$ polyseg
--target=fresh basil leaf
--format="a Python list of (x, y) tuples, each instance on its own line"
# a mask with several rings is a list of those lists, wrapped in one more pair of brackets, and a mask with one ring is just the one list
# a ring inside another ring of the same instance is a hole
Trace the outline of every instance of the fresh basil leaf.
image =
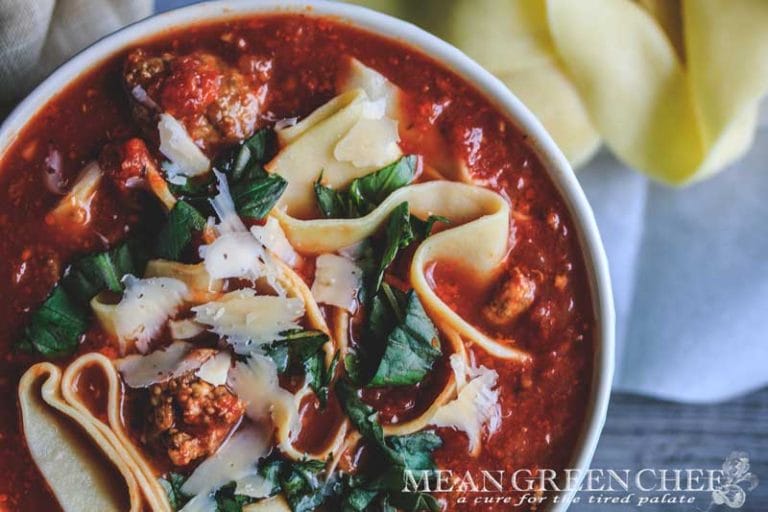
[(21, 341), (17, 343), (17, 348), (28, 351), (33, 350), (47, 358), (58, 358), (70, 355), (75, 352), (79, 344), (79, 339), (88, 327), (88, 312), (82, 305), (72, 298), (63, 287), (57, 285), (49, 296), (32, 316)]
[(452, 223), (449, 219), (443, 216), (431, 215), (425, 220), (420, 219), (412, 215), (410, 219), (413, 233), (416, 238), (422, 240), (427, 238), (431, 234), (434, 224), (438, 222), (448, 224)]
[(277, 174), (270, 174), (263, 177), (257, 177), (250, 179), (245, 179), (231, 185), (230, 189), (235, 206), (237, 211), (241, 216), (254, 219), (262, 219), (267, 215), (277, 202), (287, 187), (287, 181)]
[(279, 474), (280, 485), (283, 493), (293, 512), (311, 512), (324, 503), (329, 496), (334, 492), (334, 481), (320, 474), (325, 471), (325, 462), (314, 460), (288, 462), (283, 465)]
[(279, 476), (281, 470), (284, 463), (284, 461), (277, 459), (273, 459), (269, 458), (262, 461), (259, 465), (258, 470), (260, 475), (271, 484), (271, 490), (268, 496), (272, 496), (281, 492), (281, 486)]
[(73, 299), (83, 304), (87, 304), (95, 295), (104, 290), (109, 290), (117, 293), (123, 291), (122, 278), (127, 274), (140, 274), (143, 270), (143, 259), (135, 254), (139, 252), (134, 243), (126, 242), (111, 250), (92, 254), (82, 257), (68, 267), (62, 280), (62, 285)]
[(329, 339), (328, 335), (318, 331), (295, 330), (283, 333), (285, 337), (270, 344), (265, 350), (266, 354), (273, 359), (280, 374), (285, 373), (290, 370), (302, 369), (310, 386), (316, 394), (322, 407), (326, 403), (328, 392), (328, 386), (333, 376), (338, 359), (338, 352), (329, 367), (325, 368), (325, 352), (322, 348)]
[(181, 490), (181, 488), (185, 481), (184, 475), (172, 472), (166, 475), (166, 478), (160, 478), (159, 482), (165, 491), (168, 498), (169, 504), (174, 511), (180, 510), (189, 499)]
[[(174, 197), (186, 200), (198, 198), (207, 198), (215, 194), (216, 190), (216, 181), (213, 173), (207, 173), (200, 176), (187, 177), (183, 183), (176, 183), (168, 182), (168, 187)], [(164, 162), (166, 165), (168, 162)]]
[(367, 384), (368, 387), (387, 386), (404, 386), (419, 383), (431, 369), (441, 354), (441, 350), (433, 344), (438, 338), (438, 331), (426, 313), (416, 293), (412, 290), (406, 293), (391, 287), (384, 283), (380, 292), (374, 297), (369, 318), (368, 329), (372, 339), (384, 340), (384, 351), (375, 373)]
[(418, 164), (418, 157), (414, 155), (402, 156), (395, 162), (370, 174), (353, 180), (349, 188), (350, 201), (355, 207), (358, 216), (366, 215), (372, 211), (394, 191), (411, 183), (415, 175)]
[(329, 218), (343, 218), (349, 216), (349, 211), (346, 199), (346, 194), (325, 186), (321, 182), (323, 174), (322, 172), (314, 184), (314, 190), (318, 206), (324, 217)]
[(257, 501), (249, 496), (235, 494), (236, 482), (232, 482), (222, 487), (215, 493), (214, 497), (217, 507), (215, 512), (242, 512), (244, 506)]
[(384, 457), (384, 463), (375, 465), (372, 473), (355, 475), (346, 478), (342, 487), (341, 507), (343, 511), (353, 512), (375, 510), (391, 510), (395, 507), (406, 511), (440, 510), (439, 504), (430, 494), (418, 493), (403, 493), (406, 470), (419, 471), (433, 471), (436, 467), (432, 454), (442, 444), (442, 440), (432, 431), (425, 431), (403, 436), (384, 437), (382, 428), (378, 421), (375, 409), (364, 403), (353, 386), (348, 382), (341, 380), (336, 385), (336, 393), (345, 412), (353, 425)]
[(258, 220), (264, 218), (281, 196), (287, 186), (287, 182), (279, 175), (267, 173), (262, 166), (274, 155), (276, 147), (274, 130), (266, 128), (255, 133), (252, 137), (223, 155), (215, 161), (214, 167), (226, 175), (232, 197), (238, 213), (242, 216)]
[(369, 174), (353, 180), (346, 191), (338, 191), (322, 185), (322, 173), (314, 185), (314, 189), (319, 208), (325, 218), (354, 218), (366, 215), (372, 211), (394, 191), (411, 183), (415, 175), (418, 164), (418, 157), (413, 155), (403, 157), (391, 164)]
[(385, 229), (385, 244), (383, 254), (377, 270), (373, 288), (374, 292), (378, 290), (381, 285), (385, 271), (395, 259), (400, 249), (407, 247), (414, 239), (414, 235), (411, 227), (409, 210), (409, 206), (407, 202), (403, 202), (396, 207), (391, 213)]
[(214, 162), (214, 167), (225, 174), (231, 182), (238, 182), (244, 179), (257, 177), (261, 173), (265, 173), (260, 166), (269, 161), (276, 151), (276, 139), (274, 131), (266, 127), (258, 131), (251, 137), (239, 145), (226, 152)]
[(170, 260), (178, 260), (184, 250), (192, 240), (194, 232), (201, 231), (205, 226), (206, 220), (193, 206), (182, 200), (178, 200), (170, 212), (165, 224), (161, 230), (158, 236), (155, 248), (155, 252), (158, 257)]
[(352, 424), (361, 434), (365, 438), (373, 442), (378, 446), (386, 450), (389, 449), (384, 442), (384, 437), (383, 430), (377, 418), (377, 413), (375, 409), (366, 403), (359, 397), (356, 389), (348, 382), (344, 380), (339, 380), (336, 385), (335, 390), (341, 405)]
[(350, 352), (344, 357), (344, 364), (347, 376), (352, 383), (359, 386), (362, 386), (364, 382), (363, 370), (361, 366), (360, 355), (358, 352)]
[(365, 512), (371, 510), (371, 507), (374, 501), (379, 494), (379, 490), (374, 490), (362, 488), (352, 488), (347, 491), (343, 497), (341, 504), (342, 512)]
[(385, 438), (388, 444), (400, 457), (406, 468), (415, 471), (436, 470), (437, 468), (432, 456), (433, 451), (442, 446), (442, 439), (433, 431), (422, 431), (411, 434), (400, 436), (392, 436)]
[(241, 148), (241, 154), (239, 154), (233, 171), (235, 174), (234, 179), (238, 178), (237, 174), (257, 164), (262, 164), (267, 162), (274, 156), (276, 145), (276, 139), (275, 132), (269, 128), (265, 128), (258, 131), (251, 137), (244, 142)]

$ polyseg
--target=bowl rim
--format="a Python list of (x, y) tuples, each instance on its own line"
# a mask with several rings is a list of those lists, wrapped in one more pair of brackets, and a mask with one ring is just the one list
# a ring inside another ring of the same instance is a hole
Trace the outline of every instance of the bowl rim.
[[(30, 93), (8, 116), (0, 126), (0, 160), (30, 120), (67, 85), (114, 54), (130, 46), (167, 31), (203, 22), (212, 22), (252, 15), (276, 13), (300, 13), (308, 16), (329, 17), (401, 43), (425, 54), (452, 71), (474, 87), (528, 137), (547, 174), (554, 184), (566, 206), (576, 229), (589, 279), (596, 329), (590, 398), (581, 432), (568, 467), (577, 469), (582, 476), (592, 460), (606, 417), (614, 369), (615, 315), (608, 263), (592, 209), (568, 161), (538, 120), (516, 96), (498, 79), (454, 46), (408, 22), (353, 4), (320, 0), (217, 0), (194, 4), (147, 17), (103, 37), (62, 64)], [(576, 489), (561, 491), (562, 500), (548, 509), (554, 512), (565, 512)]]

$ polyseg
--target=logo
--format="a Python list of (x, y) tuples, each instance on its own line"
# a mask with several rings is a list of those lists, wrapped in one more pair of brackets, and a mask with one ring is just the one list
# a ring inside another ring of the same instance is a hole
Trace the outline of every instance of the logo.
[(746, 503), (746, 494), (756, 488), (759, 482), (757, 476), (751, 473), (749, 459), (745, 452), (738, 452), (734, 451), (727, 457), (722, 466), (722, 483), (712, 490), (712, 501), (708, 510), (713, 509), (715, 505), (724, 505), (733, 509), (739, 509)]
[(610, 505), (632, 506), (639, 508), (649, 505), (677, 506), (680, 511), (714, 512), (723, 508), (739, 509), (745, 505), (748, 493), (758, 486), (758, 477), (750, 472), (749, 458), (745, 452), (734, 451), (725, 460), (721, 468), (644, 468), (632, 469), (592, 468), (587, 470), (569, 469), (557, 470), (544, 468), (515, 470), (487, 468), (461, 472), (444, 469), (412, 471), (406, 470), (402, 493), (430, 493), (439, 500), (461, 505), (468, 510), (480, 510), (489, 505), (506, 505), (510, 509), (531, 510), (540, 506), (560, 503), (594, 505), (601, 510)]

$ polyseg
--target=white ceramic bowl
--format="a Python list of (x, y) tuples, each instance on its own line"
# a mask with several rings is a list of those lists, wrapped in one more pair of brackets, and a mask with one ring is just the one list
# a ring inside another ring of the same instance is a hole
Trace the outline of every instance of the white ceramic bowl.
[[(203, 21), (207, 22), (252, 14), (299, 11), (307, 16), (333, 16), (374, 33), (400, 41), (429, 55), (476, 87), (531, 140), (548, 174), (558, 189), (569, 209), (581, 243), (593, 298), (596, 323), (596, 334), (591, 395), (582, 432), (569, 467), (582, 470), (589, 468), (606, 416), (614, 367), (614, 309), (607, 261), (591, 208), (569, 164), (550, 136), (535, 117), (501, 82), (455, 47), (409, 23), (351, 4), (313, 0), (233, 0), (198, 4), (153, 16), (124, 28), (100, 40), (65, 63), (41, 84), (13, 111), (0, 128), (0, 156), (4, 153), (27, 122), (54, 96), (86, 70), (95, 66), (120, 50), (168, 30)], [(563, 512), (569, 500), (565, 499), (549, 510)]]

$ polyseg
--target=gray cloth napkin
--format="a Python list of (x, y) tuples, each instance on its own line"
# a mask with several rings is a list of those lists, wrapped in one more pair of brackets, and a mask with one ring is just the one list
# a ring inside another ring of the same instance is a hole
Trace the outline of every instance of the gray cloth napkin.
[(0, 116), (5, 113), (33, 87), (49, 74), (60, 63), (99, 38), (127, 24), (152, 14), (153, 0), (0, 0), (0, 77)]

